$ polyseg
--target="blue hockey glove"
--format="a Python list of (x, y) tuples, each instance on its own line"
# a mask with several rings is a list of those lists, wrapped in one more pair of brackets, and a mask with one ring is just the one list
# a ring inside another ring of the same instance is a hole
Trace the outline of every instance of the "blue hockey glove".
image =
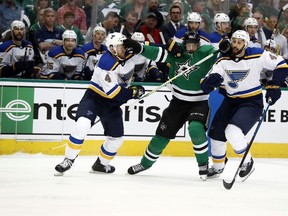
[(141, 98), (141, 96), (145, 94), (145, 90), (143, 86), (139, 85), (133, 85), (128, 88), (131, 89), (133, 91), (132, 96), (133, 99), (137, 99)]
[(209, 93), (213, 91), (214, 91), (215, 88), (219, 87), (224, 80), (222, 76), (220, 74), (216, 73), (212, 73), (201, 82), (201, 88), (203, 92), (208, 94)]
[(230, 41), (228, 37), (224, 37), (219, 44), (219, 49), (222, 53), (226, 53), (230, 50), (231, 46), (231, 45)]
[(175, 40), (171, 39), (168, 42), (167, 46), (166, 44), (166, 49), (172, 54), (176, 57), (181, 57), (181, 56), (183, 52), (182, 48), (181, 47)]
[(266, 96), (265, 94), (266, 102), (269, 103), (271, 105), (275, 104), (275, 103), (281, 96), (281, 92), (279, 83), (276, 82), (272, 80), (269, 80), (266, 84), (265, 89), (266, 87)]
[(123, 44), (126, 50), (131, 54), (140, 54), (143, 50), (143, 46), (138, 42), (134, 40), (130, 39), (125, 39), (123, 42)]

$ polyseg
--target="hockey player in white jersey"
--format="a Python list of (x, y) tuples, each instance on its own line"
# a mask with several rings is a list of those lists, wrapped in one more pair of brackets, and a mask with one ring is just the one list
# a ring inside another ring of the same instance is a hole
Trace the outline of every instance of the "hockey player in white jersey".
[(258, 28), (258, 23), (256, 19), (254, 18), (252, 18), (248, 17), (250, 18), (246, 18), (244, 22), (244, 28), (246, 32), (248, 32), (250, 39), (249, 44), (248, 42), (248, 47), (256, 47), (261, 48), (261, 42), (257, 39), (255, 35), (256, 35)]
[(92, 42), (87, 43), (82, 46), (81, 49), (85, 52), (86, 62), (83, 71), (83, 79), (86, 80), (90, 80), (93, 74), (94, 68), (97, 63), (102, 55), (107, 51), (107, 48), (105, 44), (103, 44), (106, 38), (106, 29), (100, 26), (96, 26), (93, 30), (92, 35)]
[[(162, 72), (160, 72), (157, 66), (155, 61), (150, 60), (141, 55), (137, 55), (133, 58), (135, 58), (135, 69), (133, 77), (133, 81), (138, 82), (146, 81), (149, 82), (162, 82), (163, 80), (163, 76)], [(134, 32), (131, 37), (131, 39), (139, 42), (143, 44), (145, 44), (145, 38), (143, 33), (139, 32)]]
[(123, 46), (123, 42), (126, 38), (123, 34), (115, 32), (108, 35), (106, 39), (106, 45), (109, 51), (102, 56), (96, 66), (90, 83), (79, 105), (76, 116), (76, 123), (69, 137), (69, 140), (66, 148), (64, 161), (56, 166), (55, 168), (57, 172), (56, 175), (61, 175), (66, 171), (70, 169), (75, 159), (79, 153), (83, 145), (84, 140), (95, 120), (97, 116), (99, 117), (104, 129), (104, 135), (106, 136), (106, 140), (102, 145), (100, 149), (100, 154), (96, 161), (92, 167), (92, 172), (112, 173), (116, 170), (114, 166), (109, 165), (109, 162), (113, 159), (123, 142), (123, 136), (124, 132), (121, 105), (125, 103), (130, 99), (135, 98), (135, 99), (139, 98), (145, 93), (145, 89), (141, 85), (130, 86), (135, 65), (135, 60), (132, 55), (127, 52)]
[(210, 34), (209, 37), (211, 45), (216, 49), (219, 49), (219, 42), (226, 36), (227, 36), (230, 26), (230, 20), (229, 16), (224, 13), (217, 13), (214, 17), (213, 22), (215, 26), (215, 31)]
[(62, 79), (60, 80), (67, 79), (78, 80), (82, 79), (82, 72), (85, 60), (85, 53), (81, 49), (76, 47), (77, 43), (77, 37), (76, 33), (72, 30), (67, 30), (62, 34), (63, 42), (63, 46), (55, 46), (49, 50), (48, 55), (48, 61), (47, 65), (48, 69), (48, 72), (43, 72), (42, 78), (55, 79)]
[(12, 40), (7, 41), (0, 45), (0, 77), (7, 77), (30, 78), (34, 78), (34, 73), (37, 69), (34, 66), (34, 53), (33, 48), (31, 42), (24, 39), (25, 31), (25, 24), (21, 21), (16, 20), (11, 23), (11, 28)]
[[(280, 98), (281, 94), (280, 86), (287, 75), (288, 71), (288, 66), (282, 57), (266, 51), (260, 48), (249, 48), (248, 45), (250, 39), (248, 33), (242, 30), (239, 30), (233, 33), (231, 40), (231, 49), (225, 54), (217, 60), (210, 72), (202, 82), (201, 87), (204, 92), (208, 93), (219, 87), (219, 92), (224, 95), (224, 99), (214, 118), (208, 134), (211, 138), (211, 148), (213, 165), (209, 170), (208, 178), (217, 177), (223, 172), (225, 164), (226, 154), (226, 140), (231, 144), (235, 153), (241, 157), (246, 152), (247, 144), (246, 135), (259, 119), (263, 111), (263, 101), (262, 88), (259, 80), (261, 72), (263, 68), (274, 70), (274, 74), (272, 80), (268, 81), (266, 85), (266, 102), (272, 105)], [(249, 152), (240, 170), (239, 175), (244, 180), (251, 174), (254, 169), (254, 162)]]

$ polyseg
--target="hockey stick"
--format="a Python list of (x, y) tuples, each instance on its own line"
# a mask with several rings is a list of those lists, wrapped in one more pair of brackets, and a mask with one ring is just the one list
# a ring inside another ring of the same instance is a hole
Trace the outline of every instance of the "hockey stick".
[(224, 185), (225, 189), (230, 190), (232, 187), (241, 168), (248, 153), (258, 132), (259, 129), (263, 121), (270, 106), (270, 100), (269, 98), (269, 102), (262, 115), (261, 119), (260, 119), (258, 124), (250, 141), (245, 152), (241, 161), (237, 169), (233, 179), (231, 182), (226, 182), (224, 179), (223, 182), (223, 187)]
[(135, 101), (131, 104), (129, 106), (128, 111), (131, 111), (134, 106), (140, 102), (140, 101), (156, 92), (158, 90), (164, 87), (171, 82), (184, 74), (192, 70), (195, 70), (195, 68), (204, 62), (209, 59), (213, 56), (219, 52), (219, 50), (217, 50), (207, 56), (201, 60), (197, 62), (185, 70), (179, 73), (170, 79), (166, 81), (166, 82), (155, 88), (151, 91), (145, 94), (140, 98)]
[(275, 25), (270, 39), (273, 40), (275, 36), (278, 24), (279, 24), (280, 18), (283, 12), (287, 9), (288, 9), (288, 4), (284, 5), (281, 9), (278, 14), (277, 21)]

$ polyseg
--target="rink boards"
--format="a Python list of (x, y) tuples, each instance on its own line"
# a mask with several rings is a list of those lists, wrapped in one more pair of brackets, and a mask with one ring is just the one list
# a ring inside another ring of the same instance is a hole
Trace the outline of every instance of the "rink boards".
[[(55, 155), (64, 153), (64, 146), (74, 124), (74, 119), (78, 104), (84, 93), (88, 84), (87, 82), (65, 82), (61, 83), (57, 82), (20, 80), (21, 82), (9, 79), (1, 79), (0, 92), (0, 154), (11, 154), (17, 152), (40, 153)], [(143, 103), (138, 104), (135, 109), (129, 112), (127, 107), (134, 101), (130, 101), (122, 107), (125, 131), (125, 141), (118, 154), (119, 155), (142, 155), (150, 140), (154, 134), (163, 110), (167, 107), (172, 96), (168, 88), (163, 88), (145, 99)], [(288, 158), (288, 142), (287, 133), (288, 111), (287, 100), (288, 102), (288, 92), (285, 88), (282, 92), (282, 98), (274, 105), (270, 109), (256, 137), (251, 151), (255, 157), (279, 157)], [(163, 153), (164, 155), (179, 156), (193, 156), (193, 151), (186, 125), (178, 132), (176, 139), (170, 143)], [(93, 155), (98, 154), (100, 146), (105, 138), (103, 135), (103, 129), (101, 124), (97, 123), (88, 135), (81, 153), (83, 155)], [(146, 83), (144, 88), (149, 92), (157, 86)], [(219, 96), (217, 93), (212, 93), (211, 98), (217, 101)], [(234, 156), (234, 154), (229, 146), (228, 151), (229, 157)], [(254, 131), (255, 128), (253, 128), (248, 136), (248, 142)], [(214, 103), (212, 103), (212, 109), (214, 109)]]

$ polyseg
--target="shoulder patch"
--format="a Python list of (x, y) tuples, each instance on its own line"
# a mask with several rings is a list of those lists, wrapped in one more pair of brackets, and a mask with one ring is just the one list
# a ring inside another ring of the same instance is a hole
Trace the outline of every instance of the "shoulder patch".
[(114, 70), (119, 64), (119, 62), (115, 60), (112, 56), (110, 52), (107, 52), (103, 54), (100, 59), (98, 63), (98, 65), (101, 69), (109, 71), (110, 70)]

